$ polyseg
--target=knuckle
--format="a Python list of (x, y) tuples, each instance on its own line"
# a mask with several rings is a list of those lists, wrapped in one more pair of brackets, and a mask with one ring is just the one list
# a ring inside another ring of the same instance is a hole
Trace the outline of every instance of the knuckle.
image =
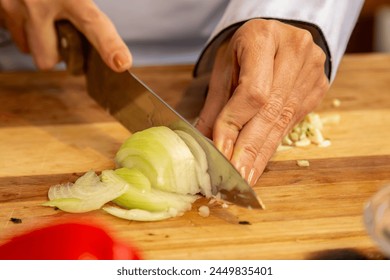
[(31, 12), (37, 10), (41, 8), (42, 1), (40, 0), (23, 0), (22, 3), (29, 13), (31, 14)]
[(83, 11), (83, 15), (84, 16), (80, 17), (80, 24), (85, 26), (96, 23), (97, 22), (102, 19), (102, 14), (95, 6), (91, 5), (87, 5), (84, 9)]
[(278, 30), (281, 24), (280, 21), (271, 19), (266, 21), (268, 23), (265, 25), (267, 30), (269, 30), (270, 33), (276, 30)]
[(265, 44), (263, 43), (268, 41), (266, 40), (274, 36), (275, 30), (277, 30), (277, 25), (281, 23), (275, 20), (259, 19), (252, 19), (243, 24), (242, 27), (237, 30), (239, 32), (235, 32), (239, 35), (242, 34), (249, 32), (251, 39), (250, 41), (256, 41), (257, 44)]
[(281, 114), (280, 118), (276, 126), (277, 126), (278, 129), (284, 131), (290, 124), (294, 119), (296, 114), (295, 106), (293, 106), (289, 105), (291, 106), (286, 106)]
[(249, 20), (242, 25), (243, 29), (248, 29), (253, 30), (263, 29), (261, 30), (269, 29), (271, 20), (259, 19), (252, 19), (250, 20)]
[(23, 0), (22, 3), (30, 15), (32, 16), (36, 15), (41, 16), (46, 16), (51, 6), (47, 4), (45, 0)]
[[(238, 122), (236, 118), (232, 117), (230, 117), (224, 120), (225, 127), (230, 131), (235, 132), (241, 131), (241, 130), (243, 127), (243, 125)], [(219, 124), (219, 121), (216, 122)]]
[(307, 52), (311, 47), (315, 45), (313, 38), (310, 32), (306, 30), (303, 29), (298, 31), (297, 32), (294, 39), (295, 43), (296, 46), (295, 51), (297, 55), (301, 55)]
[(275, 20), (262, 20), (262, 23), (260, 27), (261, 29), (259, 40), (261, 40), (261, 43), (267, 42), (274, 38), (278, 31), (280, 26), (280, 22)]
[(251, 84), (245, 88), (247, 101), (249, 104), (250, 105), (258, 108), (258, 107), (262, 105), (262, 97), (264, 94), (264, 89), (260, 86), (255, 84)]
[(266, 166), (268, 162), (274, 153), (275, 151), (270, 148), (266, 147), (263, 147), (259, 153), (257, 154), (256, 163), (257, 166), (261, 165), (262, 166)]
[(258, 110), (265, 104), (266, 100), (267, 92), (269, 92), (268, 85), (262, 84), (253, 83), (249, 78), (239, 77), (238, 85), (233, 94), (234, 95), (240, 96), (242, 104), (251, 108)]
[(329, 81), (325, 75), (325, 73), (320, 80), (318, 84), (318, 88), (320, 89), (321, 93), (321, 95), (323, 95), (329, 90), (330, 86), (330, 85)]
[(315, 45), (314, 52), (314, 56), (317, 57), (319, 61), (320, 61), (322, 65), (325, 63), (327, 57), (325, 53), (322, 48), (318, 47), (320, 46)]
[(300, 41), (302, 45), (312, 45), (314, 43), (313, 38), (311, 34), (308, 30), (302, 29), (300, 31), (299, 41)]
[(259, 165), (259, 164), (263, 166), (265, 166), (268, 162), (268, 158), (263, 151), (261, 152), (257, 155), (256, 162), (256, 164)]
[(259, 111), (260, 117), (264, 118), (267, 121), (272, 122), (276, 120), (281, 114), (283, 110), (283, 103), (281, 99), (282, 98), (275, 98), (274, 96), (274, 98), (264, 105), (262, 109)]
[(259, 149), (254, 145), (250, 143), (246, 143), (248, 144), (243, 145), (242, 150), (245, 155), (246, 155), (248, 161), (249, 160), (250, 162), (254, 162), (257, 157), (258, 157), (259, 153)]
[(314, 62), (313, 65), (314, 67), (323, 68), (325, 64), (327, 58), (325, 53), (319, 46), (315, 45), (314, 45), (312, 50), (312, 54), (311, 57), (312, 57)]
[(58, 9), (57, 5), (50, 5), (47, 0), (23, 0), (22, 5), (25, 9), (31, 21), (40, 22), (43, 20), (45, 20), (49, 19), (53, 17), (56, 9), (58, 10)]

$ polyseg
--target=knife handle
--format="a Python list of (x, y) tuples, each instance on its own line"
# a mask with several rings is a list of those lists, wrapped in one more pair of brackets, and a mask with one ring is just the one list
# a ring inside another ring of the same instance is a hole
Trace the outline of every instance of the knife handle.
[(55, 22), (56, 32), (57, 30), (59, 52), (62, 59), (66, 63), (66, 67), (68, 72), (73, 75), (80, 75), (85, 73), (86, 67), (87, 56), (90, 48), (90, 44), (83, 34), (68, 20), (60, 20)]

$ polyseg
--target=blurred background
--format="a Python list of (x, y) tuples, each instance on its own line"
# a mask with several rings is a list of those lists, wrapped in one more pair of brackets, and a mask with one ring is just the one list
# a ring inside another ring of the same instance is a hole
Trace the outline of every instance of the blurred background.
[(353, 32), (348, 45), (347, 50), (348, 53), (366, 52), (390, 52), (390, 0), (366, 0), (358, 21)]
[[(365, 2), (357, 23), (353, 32), (346, 50), (347, 53), (387, 52), (390, 52), (390, 0), (365, 0)], [(11, 43), (10, 35), (4, 30), (0, 28), (0, 71), (9, 70), (34, 70), (36, 69), (31, 56), (20, 53), (15, 45)], [(62, 69), (65, 67), (63, 63), (61, 63), (55, 68)]]

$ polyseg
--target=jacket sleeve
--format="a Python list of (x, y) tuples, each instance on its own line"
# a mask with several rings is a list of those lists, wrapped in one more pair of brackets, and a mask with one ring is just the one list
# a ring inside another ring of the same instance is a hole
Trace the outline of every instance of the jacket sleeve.
[(211, 71), (213, 65), (216, 52), (219, 46), (223, 41), (234, 33), (244, 22), (255, 18), (276, 19), (310, 31), (315, 42), (323, 49), (327, 56), (325, 71), (330, 81), (334, 80), (336, 72), (347, 45), (349, 39), (361, 10), (364, 0), (273, 0), (231, 0), (224, 14), (205, 47), (195, 67), (194, 76), (202, 75)]

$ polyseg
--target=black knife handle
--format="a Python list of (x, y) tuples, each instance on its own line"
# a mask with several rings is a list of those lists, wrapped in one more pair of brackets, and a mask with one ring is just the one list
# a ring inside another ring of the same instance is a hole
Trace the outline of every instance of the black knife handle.
[(58, 38), (58, 45), (61, 58), (66, 63), (67, 71), (73, 75), (79, 75), (84, 74), (87, 66), (87, 59), (90, 46), (89, 42), (85, 37), (70, 21), (66, 20), (60, 20), (55, 22), (56, 29)]

